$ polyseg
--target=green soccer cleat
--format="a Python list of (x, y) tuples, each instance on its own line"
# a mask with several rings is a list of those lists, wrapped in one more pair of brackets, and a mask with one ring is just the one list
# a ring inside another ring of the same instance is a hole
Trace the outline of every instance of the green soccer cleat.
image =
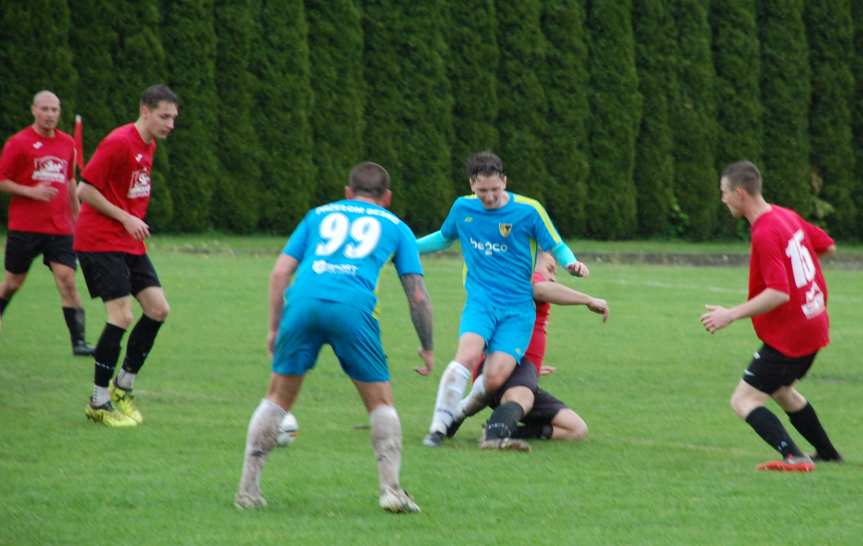
[(95, 423), (101, 424), (108, 427), (118, 428), (123, 427), (132, 427), (137, 426), (137, 422), (115, 408), (110, 401), (98, 407), (94, 407), (88, 403), (85, 408), (84, 412), (86, 417)]
[(134, 396), (131, 390), (126, 390), (118, 387), (113, 380), (109, 387), (109, 393), (111, 401), (117, 410), (132, 420), (137, 424), (140, 424), (144, 421), (142, 415), (134, 403)]

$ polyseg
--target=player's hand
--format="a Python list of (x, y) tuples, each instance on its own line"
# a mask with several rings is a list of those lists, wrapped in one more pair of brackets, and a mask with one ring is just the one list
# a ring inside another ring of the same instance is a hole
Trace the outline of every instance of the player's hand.
[(44, 183), (30, 188), (29, 197), (35, 200), (46, 202), (50, 201), (57, 195), (58, 191), (51, 183)]
[(267, 337), (267, 350), (271, 357), (272, 357), (274, 349), (274, 345), (277, 333), (276, 331), (269, 331)]
[(708, 311), (700, 316), (700, 320), (706, 331), (712, 334), (730, 324), (734, 320), (730, 310), (720, 306), (712, 305), (705, 305), (705, 307)]
[(582, 262), (577, 261), (567, 266), (567, 269), (570, 274), (574, 276), (583, 278), (587, 278), (590, 274), (588, 266)]
[(129, 214), (122, 223), (127, 232), (137, 241), (141, 241), (149, 237), (150, 233), (149, 226), (141, 219)]
[(609, 315), (609, 308), (606, 300), (599, 298), (594, 298), (587, 304), (587, 308), (592, 312), (602, 315), (603, 322), (607, 322)]
[(425, 366), (415, 368), (415, 372), (422, 376), (429, 376), (433, 368), (434, 363), (433, 350), (423, 350), (421, 347), (418, 351), (418, 354), (423, 361)]
[(556, 367), (548, 365), (541, 365), (539, 375), (542, 376), (550, 375), (556, 372)]

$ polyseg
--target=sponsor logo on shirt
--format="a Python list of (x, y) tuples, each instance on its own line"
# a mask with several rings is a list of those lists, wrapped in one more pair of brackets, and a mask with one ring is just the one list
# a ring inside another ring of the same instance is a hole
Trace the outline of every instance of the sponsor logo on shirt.
[(808, 320), (819, 315), (823, 312), (825, 307), (824, 302), (824, 295), (816, 283), (813, 282), (810, 289), (806, 293), (806, 302), (800, 307)]
[(499, 230), (500, 234), (504, 237), (508, 237), (510, 234), (512, 230), (512, 224), (508, 223), (499, 223)]
[(132, 173), (130, 186), (127, 194), (127, 198), (138, 198), (150, 196), (151, 186), (151, 179), (149, 173), (146, 169), (139, 169)]
[(336, 264), (330, 263), (324, 260), (315, 260), (312, 264), (312, 270), (317, 274), (331, 273), (355, 276), (358, 270), (357, 266), (349, 264)]
[(33, 180), (42, 182), (65, 183), (66, 179), (67, 165), (66, 161), (53, 156), (46, 156), (34, 159), (34, 168), (32, 178)]
[(487, 256), (491, 256), (495, 253), (505, 253), (509, 250), (507, 244), (497, 243), (493, 243), (488, 241), (482, 242), (477, 241), (470, 237), (470, 243), (473, 248), (482, 252)]

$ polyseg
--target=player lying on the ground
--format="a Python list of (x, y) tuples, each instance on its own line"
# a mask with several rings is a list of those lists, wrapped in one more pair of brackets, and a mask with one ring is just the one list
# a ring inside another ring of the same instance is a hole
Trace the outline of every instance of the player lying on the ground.
[(537, 386), (537, 376), (553, 372), (554, 368), (543, 366), (547, 342), (547, 327), (551, 304), (564, 305), (584, 305), (591, 311), (602, 315), (604, 323), (608, 319), (609, 309), (606, 301), (574, 290), (555, 282), (556, 261), (549, 253), (540, 253), (533, 279), (533, 292), (536, 305), (536, 317), (532, 338), (524, 358), (530, 365), (517, 367), (498, 391), (487, 396), (480, 387), (483, 377), (479, 368), (470, 394), (461, 401), (453, 423), (447, 430), (447, 436), (452, 437), (466, 418), (475, 414), (488, 405), (495, 409), (487, 425), (481, 448), (504, 447), (510, 449), (529, 450), (529, 445), (522, 440), (531, 438), (569, 440), (582, 440), (587, 436), (588, 426), (580, 416), (551, 394)]

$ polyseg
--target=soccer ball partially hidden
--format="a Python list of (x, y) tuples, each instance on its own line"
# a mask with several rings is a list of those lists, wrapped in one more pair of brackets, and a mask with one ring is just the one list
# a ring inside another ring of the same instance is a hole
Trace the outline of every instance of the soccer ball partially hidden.
[(288, 412), (284, 417), (280, 423), (277, 430), (277, 444), (280, 446), (285, 447), (293, 443), (298, 433), (298, 421), (292, 413)]

